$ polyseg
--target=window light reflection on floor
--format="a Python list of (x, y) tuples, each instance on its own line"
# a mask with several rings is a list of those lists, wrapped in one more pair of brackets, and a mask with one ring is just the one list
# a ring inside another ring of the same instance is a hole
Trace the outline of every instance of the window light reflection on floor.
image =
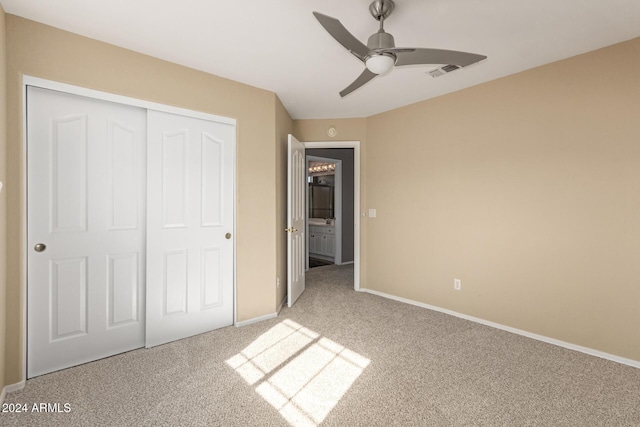
[(236, 371), (269, 403), (294, 427), (315, 426), (322, 422), (370, 362), (368, 359), (290, 320), (286, 319), (259, 337), (239, 353), (225, 362)]

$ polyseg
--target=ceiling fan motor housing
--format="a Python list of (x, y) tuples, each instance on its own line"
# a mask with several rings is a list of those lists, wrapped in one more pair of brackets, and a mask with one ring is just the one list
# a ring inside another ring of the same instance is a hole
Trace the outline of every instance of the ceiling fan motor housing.
[(370, 50), (394, 48), (395, 44), (394, 38), (391, 34), (387, 33), (382, 30), (380, 30), (369, 37), (367, 44), (367, 46)]

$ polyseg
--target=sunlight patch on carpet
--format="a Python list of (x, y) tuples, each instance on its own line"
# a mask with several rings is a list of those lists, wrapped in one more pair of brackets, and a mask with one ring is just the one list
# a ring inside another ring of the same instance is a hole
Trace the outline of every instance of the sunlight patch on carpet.
[(248, 384), (254, 385), (257, 393), (276, 409), (293, 427), (316, 426), (322, 422), (368, 365), (370, 361), (357, 353), (290, 320), (286, 319), (259, 337), (239, 353), (226, 361)]

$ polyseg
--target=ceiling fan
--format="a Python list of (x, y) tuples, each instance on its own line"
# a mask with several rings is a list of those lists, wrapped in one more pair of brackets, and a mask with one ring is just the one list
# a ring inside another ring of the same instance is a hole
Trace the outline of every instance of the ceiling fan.
[(441, 75), (486, 59), (487, 57), (482, 55), (458, 51), (424, 48), (396, 48), (393, 36), (383, 30), (384, 21), (392, 12), (395, 6), (393, 0), (374, 0), (369, 7), (370, 14), (380, 23), (379, 31), (370, 36), (366, 45), (353, 36), (337, 19), (314, 11), (314, 15), (327, 32), (358, 59), (364, 63), (366, 67), (359, 77), (352, 83), (339, 93), (342, 98), (362, 86), (374, 78), (389, 71), (394, 67), (411, 65), (428, 64), (438, 65), (445, 64), (438, 71)]

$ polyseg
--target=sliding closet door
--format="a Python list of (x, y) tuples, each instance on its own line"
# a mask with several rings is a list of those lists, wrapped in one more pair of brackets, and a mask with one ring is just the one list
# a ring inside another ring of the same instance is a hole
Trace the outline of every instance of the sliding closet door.
[(27, 96), (28, 256), (28, 378), (144, 346), (144, 290), (146, 110), (38, 88), (29, 87)]
[(233, 282), (234, 232), (233, 215), (235, 125), (204, 120), (148, 110), (147, 241), (147, 306), (146, 345), (149, 347), (233, 324)]

